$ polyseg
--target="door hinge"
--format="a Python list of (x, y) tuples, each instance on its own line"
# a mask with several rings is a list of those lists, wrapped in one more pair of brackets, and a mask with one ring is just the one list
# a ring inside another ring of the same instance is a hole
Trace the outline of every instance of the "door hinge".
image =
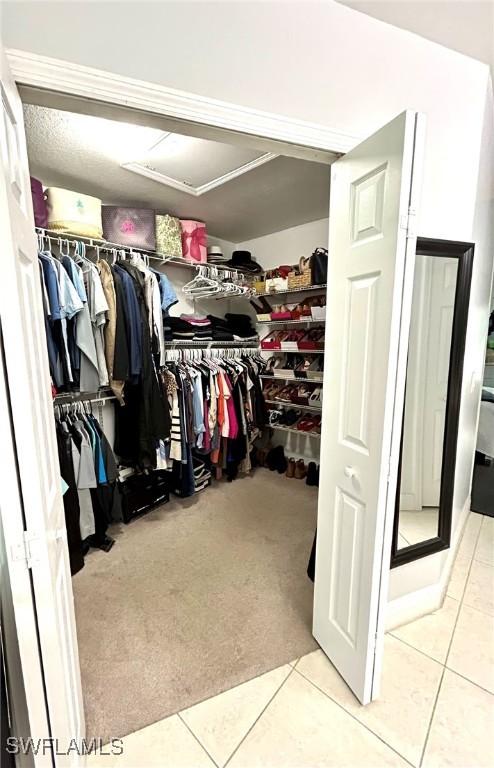
[(386, 472), (386, 480), (387, 484), (389, 484), (391, 477), (391, 457), (388, 461)]
[(23, 531), (23, 540), (12, 546), (12, 557), (15, 562), (24, 561), (27, 569), (32, 568), (35, 563), (39, 562), (39, 557), (38, 546), (40, 539), (39, 535), (27, 531)]
[(406, 230), (406, 235), (407, 239), (416, 237), (416, 209), (410, 206), (406, 215), (401, 216), (400, 221), (400, 228)]

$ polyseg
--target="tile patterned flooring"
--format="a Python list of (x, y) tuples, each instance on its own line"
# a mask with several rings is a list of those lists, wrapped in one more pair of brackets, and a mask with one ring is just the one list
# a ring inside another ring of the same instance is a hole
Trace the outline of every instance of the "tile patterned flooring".
[(87, 768), (225, 768), (308, 768), (394, 766), (475, 768), (494, 766), (494, 519), (470, 514), (442, 609), (394, 631), (386, 636), (381, 699), (362, 708), (320, 649), (124, 738), (122, 756), (91, 757)]

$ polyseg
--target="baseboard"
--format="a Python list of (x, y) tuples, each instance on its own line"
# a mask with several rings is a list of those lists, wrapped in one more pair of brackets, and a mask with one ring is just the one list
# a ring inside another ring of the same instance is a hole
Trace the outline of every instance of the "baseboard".
[[(470, 497), (469, 495), (461, 512), (456, 528), (459, 532), (447, 553), (447, 557), (442, 569), (440, 580), (433, 584), (390, 601), (387, 607), (385, 629), (388, 632), (433, 612), (441, 607), (445, 598), (454, 562), (464, 531), (467, 520), (470, 513)], [(435, 557), (439, 555), (431, 555)]]

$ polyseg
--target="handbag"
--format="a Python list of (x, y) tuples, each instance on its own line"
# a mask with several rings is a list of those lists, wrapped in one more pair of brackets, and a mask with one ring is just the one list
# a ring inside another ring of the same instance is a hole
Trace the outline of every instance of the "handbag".
[(68, 232), (85, 237), (101, 238), (103, 233), (101, 218), (101, 200), (92, 196), (80, 194), (76, 192), (56, 187), (51, 187), (46, 190), (46, 198), (48, 213), (48, 228), (61, 232)]
[(316, 248), (310, 258), (310, 266), (312, 278), (312, 285), (322, 285), (327, 283), (328, 265), (328, 250), (324, 248)]
[(179, 219), (169, 215), (156, 215), (155, 220), (156, 250), (160, 253), (169, 256), (173, 256), (182, 258), (182, 229)]
[(155, 217), (153, 209), (128, 208), (104, 205), (102, 209), (103, 229), (104, 239), (125, 246), (154, 251), (156, 246), (155, 233)]
[(33, 177), (30, 177), (31, 192), (32, 198), (35, 226), (41, 228), (46, 229), (48, 224), (48, 214), (46, 202), (41, 181)]
[(188, 261), (194, 263), (207, 263), (207, 240), (206, 227), (204, 223), (192, 220), (180, 220), (182, 232), (181, 236), (182, 242), (182, 255)]

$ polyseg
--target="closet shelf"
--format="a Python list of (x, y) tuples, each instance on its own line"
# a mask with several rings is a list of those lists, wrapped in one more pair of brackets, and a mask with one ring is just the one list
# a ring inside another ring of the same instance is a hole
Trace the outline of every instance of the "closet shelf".
[(303, 325), (307, 326), (312, 325), (320, 325), (325, 323), (325, 319), (323, 320), (316, 320), (312, 319), (275, 320), (263, 321), (257, 321), (255, 325), (271, 326), (296, 325)]
[(298, 410), (313, 412), (321, 413), (322, 408), (317, 406), (303, 405), (289, 401), (280, 400), (265, 400), (265, 403), (269, 405), (276, 405), (284, 407), (289, 407)]
[(257, 340), (227, 342), (209, 341), (198, 341), (189, 340), (185, 341), (165, 341), (165, 348), (170, 349), (181, 348), (185, 349), (190, 348), (227, 348), (225, 349), (234, 348), (251, 348), (260, 351)]
[(78, 392), (80, 391), (75, 392), (59, 393), (53, 397), (53, 405), (59, 405), (68, 404), (76, 402), (103, 402), (107, 400), (114, 400), (116, 398), (112, 390), (108, 388), (109, 389), (103, 389), (96, 393)]
[(295, 382), (312, 383), (323, 383), (323, 377), (318, 377), (310, 378), (306, 376), (277, 376), (264, 374), (259, 376), (261, 379), (272, 380)]
[[(36, 227), (36, 233), (54, 241), (62, 240), (70, 243), (83, 242), (88, 246), (94, 248), (98, 248), (102, 251), (108, 252), (117, 251), (124, 252), (129, 255), (133, 253), (144, 254), (151, 260), (170, 265), (184, 267), (188, 269), (196, 269), (200, 264), (191, 263), (182, 258), (140, 248), (135, 248), (111, 242), (103, 239), (86, 237), (67, 232), (62, 232)], [(246, 278), (251, 277), (231, 267), (219, 264), (209, 264), (221, 270), (227, 271), (238, 276), (242, 274)]]
[(322, 349), (314, 350), (305, 349), (301, 350), (299, 349), (295, 350), (277, 349), (265, 349), (261, 347), (260, 351), (268, 353), (271, 355), (280, 354), (296, 354), (306, 356), (304, 355), (319, 354), (324, 354), (326, 350)]
[(262, 297), (274, 297), (287, 294), (296, 293), (309, 292), (316, 291), (327, 288), (327, 284), (322, 284), (318, 285), (309, 286), (304, 288), (293, 288), (282, 291), (274, 291), (258, 293), (256, 292), (255, 296)]
[(302, 436), (306, 436), (315, 438), (320, 440), (321, 435), (320, 433), (308, 431), (300, 430), (295, 428), (285, 427), (281, 425), (275, 425), (268, 425), (272, 429), (273, 429)]

